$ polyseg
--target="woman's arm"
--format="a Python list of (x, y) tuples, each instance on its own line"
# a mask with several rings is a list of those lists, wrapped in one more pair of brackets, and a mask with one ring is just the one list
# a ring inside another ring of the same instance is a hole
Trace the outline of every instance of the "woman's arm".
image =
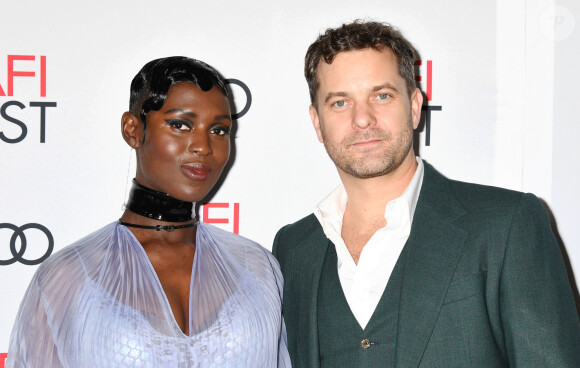
[(54, 368), (62, 367), (52, 335), (52, 331), (47, 319), (47, 306), (44, 299), (42, 291), (39, 285), (39, 274), (37, 272), (31, 282), (21, 303), (11, 335), (8, 354), (6, 362), (6, 368), (18, 368), (22, 367), (39, 368), (49, 367)]

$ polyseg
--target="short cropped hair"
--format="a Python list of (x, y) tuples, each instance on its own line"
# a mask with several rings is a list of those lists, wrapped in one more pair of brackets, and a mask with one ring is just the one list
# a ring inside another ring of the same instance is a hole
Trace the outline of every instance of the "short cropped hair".
[(305, 57), (305, 65), (304, 72), (308, 84), (311, 102), (316, 108), (315, 99), (319, 84), (317, 73), (319, 65), (322, 60), (328, 64), (332, 63), (335, 56), (342, 52), (357, 50), (363, 50), (371, 48), (379, 51), (385, 48), (390, 48), (397, 58), (399, 73), (405, 80), (409, 96), (414, 91), (415, 87), (414, 63), (415, 53), (410, 43), (402, 36), (400, 32), (389, 24), (377, 22), (365, 22), (357, 19), (353, 22), (334, 29), (327, 29), (324, 34), (319, 35), (315, 42), (309, 47)]
[(146, 117), (149, 111), (156, 111), (161, 109), (165, 101), (168, 92), (171, 86), (179, 82), (190, 82), (194, 84), (203, 91), (208, 91), (215, 85), (223, 92), (225, 96), (228, 96), (225, 79), (212, 67), (201, 61), (181, 56), (175, 56), (152, 60), (143, 66), (143, 67), (133, 79), (131, 85), (131, 89), (129, 111), (140, 118), (143, 125), (146, 126)]

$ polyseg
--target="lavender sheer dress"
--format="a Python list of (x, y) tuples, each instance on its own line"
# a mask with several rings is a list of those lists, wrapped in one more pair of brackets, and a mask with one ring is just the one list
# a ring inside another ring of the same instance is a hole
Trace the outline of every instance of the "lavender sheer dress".
[(286, 345), (286, 333), (281, 314), (282, 279), (277, 262), (272, 255), (252, 241), (203, 223), (198, 225), (190, 289), (189, 336), (183, 334), (176, 322), (159, 280), (142, 246), (126, 227), (112, 223), (55, 254), (39, 267), (25, 295), (11, 336), (7, 367), (100, 367), (291, 367)]

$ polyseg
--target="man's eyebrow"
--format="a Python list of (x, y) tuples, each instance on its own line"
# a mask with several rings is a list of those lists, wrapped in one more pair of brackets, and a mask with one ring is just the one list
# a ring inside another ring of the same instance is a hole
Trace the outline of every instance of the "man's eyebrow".
[(347, 93), (343, 92), (329, 92), (326, 96), (324, 100), (325, 105), (329, 100), (335, 97), (346, 97), (347, 95)]
[[(371, 93), (386, 89), (392, 91), (397, 94), (400, 93), (399, 89), (394, 85), (391, 83), (387, 82), (380, 85), (375, 86), (371, 89)], [(326, 96), (324, 100), (325, 104), (329, 102), (332, 98), (337, 97), (345, 97), (349, 95), (345, 92), (339, 92), (329, 92)]]
[(392, 84), (388, 82), (381, 85), (378, 85), (372, 88), (371, 92), (376, 92), (381, 90), (386, 89), (390, 90), (396, 93), (399, 93), (399, 91), (397, 87)]

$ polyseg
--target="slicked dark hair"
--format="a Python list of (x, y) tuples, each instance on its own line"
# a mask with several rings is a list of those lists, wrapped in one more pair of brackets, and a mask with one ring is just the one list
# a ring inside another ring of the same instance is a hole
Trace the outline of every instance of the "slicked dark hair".
[(397, 58), (399, 74), (405, 79), (409, 97), (415, 88), (414, 62), (415, 52), (410, 43), (402, 36), (400, 32), (389, 24), (377, 22), (365, 22), (360, 19), (333, 29), (327, 29), (324, 34), (319, 35), (315, 42), (309, 47), (305, 57), (305, 65), (304, 72), (308, 84), (311, 102), (316, 107), (315, 97), (319, 87), (319, 82), (317, 74), (318, 68), (321, 61), (331, 64), (337, 54), (349, 51), (371, 49), (379, 51), (385, 48), (390, 48)]
[(179, 82), (190, 82), (194, 84), (203, 91), (209, 91), (214, 85), (220, 88), (224, 95), (228, 96), (225, 79), (212, 67), (201, 61), (181, 56), (172, 56), (153, 60), (144, 65), (143, 67), (132, 80), (131, 87), (130, 103), (129, 108), (130, 112), (139, 117), (145, 129), (146, 123), (146, 116), (150, 110), (157, 111), (161, 109), (166, 99), (169, 90), (171, 86)]

